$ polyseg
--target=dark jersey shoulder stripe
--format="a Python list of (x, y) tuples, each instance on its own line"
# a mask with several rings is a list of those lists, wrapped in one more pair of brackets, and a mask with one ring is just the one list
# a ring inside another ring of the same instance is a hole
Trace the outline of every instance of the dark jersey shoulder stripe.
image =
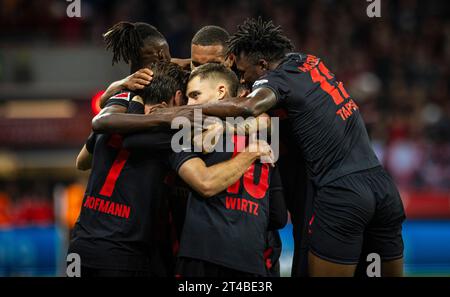
[(322, 186), (342, 176), (355, 172), (379, 166), (380, 164), (373, 150), (361, 115), (356, 101), (347, 92), (342, 82), (338, 81), (334, 74), (329, 71), (322, 60), (314, 56), (296, 53), (287, 56), (275, 70), (269, 72), (259, 80), (255, 82), (253, 89), (265, 87), (274, 91), (278, 101), (277, 107), (286, 109), (291, 126), (293, 138), (296, 144), (302, 150), (307, 166), (309, 175), (317, 186)]

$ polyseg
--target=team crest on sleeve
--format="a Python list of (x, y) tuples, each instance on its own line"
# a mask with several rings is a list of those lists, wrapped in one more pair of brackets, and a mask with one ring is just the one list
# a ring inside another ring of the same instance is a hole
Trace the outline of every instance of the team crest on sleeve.
[(119, 93), (111, 97), (110, 99), (120, 99), (128, 101), (130, 101), (131, 93), (129, 92), (121, 92), (123, 93)]
[(255, 88), (261, 85), (268, 83), (268, 80), (266, 79), (263, 79), (255, 81), (252, 87), (253, 88)]

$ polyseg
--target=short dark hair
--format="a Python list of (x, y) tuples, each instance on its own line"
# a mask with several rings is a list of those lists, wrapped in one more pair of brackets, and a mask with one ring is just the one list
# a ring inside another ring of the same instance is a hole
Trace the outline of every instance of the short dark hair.
[(225, 49), (227, 46), (227, 42), (230, 36), (228, 32), (224, 28), (217, 26), (209, 25), (204, 27), (203, 27), (196, 33), (192, 39), (192, 44), (204, 46), (217, 45), (222, 45)]
[(243, 53), (255, 61), (258, 59), (265, 59), (270, 62), (282, 59), (288, 52), (293, 50), (293, 45), (290, 40), (290, 39), (285, 36), (280, 26), (275, 26), (272, 21), (264, 22), (260, 16), (258, 19), (248, 19), (241, 25), (239, 25), (236, 33), (232, 35), (228, 43), (228, 54), (232, 53), (238, 57)]
[(168, 103), (168, 102), (175, 94), (179, 89), (185, 97), (186, 87), (189, 73), (176, 64), (164, 61), (154, 63), (150, 64), (149, 68), (153, 71), (154, 75), (150, 84), (141, 90), (136, 91), (136, 94), (142, 97), (145, 104), (156, 104), (164, 102)]
[(201, 79), (209, 78), (213, 78), (223, 80), (227, 83), (229, 92), (232, 97), (236, 97), (238, 91), (239, 85), (239, 81), (235, 73), (224, 65), (216, 63), (207, 63), (200, 66), (191, 72), (189, 80), (191, 80), (198, 76)]
[(112, 49), (113, 55), (112, 63), (114, 64), (122, 60), (128, 64), (140, 65), (141, 59), (141, 49), (144, 45), (144, 41), (146, 43), (167, 42), (166, 38), (153, 26), (149, 24), (140, 22), (135, 23), (125, 22), (119, 22), (112, 27), (105, 33), (103, 35), (107, 49)]

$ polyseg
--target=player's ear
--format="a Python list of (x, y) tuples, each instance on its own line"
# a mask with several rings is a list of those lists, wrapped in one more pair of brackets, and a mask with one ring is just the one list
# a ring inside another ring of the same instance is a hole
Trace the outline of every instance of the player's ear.
[(157, 52), (158, 60), (165, 60), (164, 52), (163, 49), (159, 49), (158, 54)]
[(218, 99), (220, 100), (224, 99), (227, 94), (227, 89), (225, 85), (219, 85), (217, 89), (217, 91)]
[(224, 62), (224, 66), (228, 68), (231, 68), (235, 62), (235, 55), (233, 54), (229, 54), (226, 58)]
[(260, 69), (264, 71), (269, 69), (268, 66), (268, 62), (264, 59), (259, 59), (257, 64), (262, 68)]
[(184, 95), (182, 91), (181, 90), (177, 90), (173, 99), (173, 105), (176, 106), (180, 106), (184, 104)]

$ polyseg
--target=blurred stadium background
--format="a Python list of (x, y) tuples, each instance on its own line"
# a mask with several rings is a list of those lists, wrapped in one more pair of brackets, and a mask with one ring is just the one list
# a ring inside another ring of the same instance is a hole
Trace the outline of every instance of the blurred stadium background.
[[(324, 59), (358, 101), (367, 124), (377, 155), (395, 179), (401, 191), (408, 218), (404, 226), (406, 275), (450, 275), (450, 91), (449, 87), (450, 27), (447, 1), (381, 0), (381, 18), (369, 18), (366, 13), (368, 2), (364, 0), (277, 1), (273, 0), (249, 1), (188, 0), (141, 1), (81, 0), (81, 18), (67, 18), (66, 9), (70, 3), (63, 0), (0, 0), (0, 276), (41, 276), (64, 275), (65, 254), (69, 230), (77, 217), (88, 174), (75, 170), (75, 158), (90, 130), (90, 121), (96, 109), (96, 95), (111, 82), (127, 75), (126, 65), (111, 66), (111, 55), (105, 51), (101, 35), (109, 27), (120, 20), (143, 21), (156, 25), (168, 39), (173, 57), (184, 58), (190, 56), (190, 39), (199, 28), (208, 24), (222, 25), (231, 33), (246, 17), (261, 15), (282, 26), (299, 51), (315, 54)], [(289, 275), (293, 247), (290, 224), (282, 231), (284, 246), (282, 261), (283, 275)]]

